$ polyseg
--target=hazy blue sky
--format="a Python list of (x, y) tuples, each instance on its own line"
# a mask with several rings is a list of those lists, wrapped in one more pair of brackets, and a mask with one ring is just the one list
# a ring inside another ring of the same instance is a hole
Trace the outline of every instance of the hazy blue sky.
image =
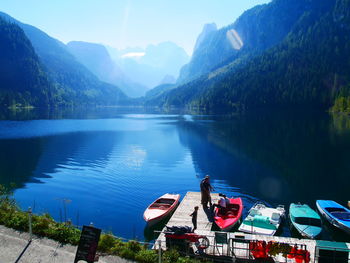
[(23, 22), (36, 26), (50, 35), (64, 42), (68, 42), (72, 40), (78, 40), (106, 44), (120, 49), (127, 47), (144, 47), (150, 44), (155, 44), (165, 41), (172, 41), (181, 46), (189, 53), (191, 53), (196, 39), (204, 24), (214, 22), (220, 27), (230, 24), (241, 14), (246, 10), (258, 4), (269, 2), (269, 0), (0, 0), (0, 10)]

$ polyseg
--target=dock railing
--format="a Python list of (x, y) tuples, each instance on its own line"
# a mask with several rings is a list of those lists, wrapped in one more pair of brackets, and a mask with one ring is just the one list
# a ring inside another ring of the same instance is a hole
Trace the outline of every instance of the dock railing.
[[(219, 262), (258, 262), (278, 262), (282, 263), (297, 262), (319, 262), (314, 258), (310, 258), (310, 254), (305, 244), (299, 244), (283, 242), (268, 242), (261, 240), (253, 240), (242, 238), (229, 238), (228, 232), (211, 232), (215, 235), (207, 235), (206, 237), (209, 241), (208, 247), (200, 247), (200, 243), (185, 237), (180, 239), (175, 238), (158, 239), (158, 241), (153, 248), (159, 251), (163, 251), (169, 249), (174, 248), (183, 256), (191, 257), (208, 261)], [(166, 235), (170, 232), (165, 232), (157, 231), (158, 233)]]

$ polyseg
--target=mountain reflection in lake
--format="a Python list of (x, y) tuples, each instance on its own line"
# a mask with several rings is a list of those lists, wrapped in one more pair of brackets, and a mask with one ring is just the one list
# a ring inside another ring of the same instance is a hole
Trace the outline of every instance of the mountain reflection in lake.
[[(210, 174), (216, 191), (243, 197), (247, 209), (260, 199), (270, 205), (284, 204), (288, 207), (291, 202), (304, 202), (315, 208), (315, 199), (331, 199), (343, 204), (349, 199), (347, 185), (350, 172), (350, 121), (346, 117), (323, 114), (255, 114), (231, 116), (140, 114), (128, 114), (111, 108), (105, 111), (75, 115), (56, 114), (54, 118), (46, 117), (42, 119), (33, 117), (18, 121), (8, 120), (0, 121), (0, 183), (8, 185), (12, 182), (16, 183), (15, 196), (23, 209), (32, 206), (36, 212), (49, 212), (58, 220), (71, 219), (74, 224), (88, 224), (92, 221), (98, 227), (112, 231), (118, 236), (143, 238), (145, 224), (142, 217), (144, 209), (156, 198), (166, 192), (176, 192), (184, 196), (187, 191), (199, 191), (199, 182), (205, 174)], [(282, 234), (291, 235), (286, 224)], [(331, 238), (326, 232), (325, 238)]]

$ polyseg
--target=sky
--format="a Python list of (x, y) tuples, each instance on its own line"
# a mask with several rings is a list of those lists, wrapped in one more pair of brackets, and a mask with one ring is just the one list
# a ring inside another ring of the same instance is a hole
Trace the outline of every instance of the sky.
[(231, 24), (246, 10), (256, 5), (270, 2), (270, 0), (0, 0), (0, 10), (20, 21), (37, 27), (53, 37), (65, 43), (72, 41), (82, 41), (105, 44), (120, 49), (131, 47), (139, 47), (144, 48), (150, 44), (156, 44), (166, 41), (171, 41), (184, 48), (190, 56), (197, 38), (206, 23), (216, 23), (219, 28)]

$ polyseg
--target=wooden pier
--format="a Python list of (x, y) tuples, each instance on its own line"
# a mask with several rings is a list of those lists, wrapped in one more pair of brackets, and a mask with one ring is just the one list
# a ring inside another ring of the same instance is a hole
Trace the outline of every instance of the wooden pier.
[[(320, 246), (319, 243), (324, 241), (319, 241), (307, 239), (301, 239), (289, 237), (285, 237), (247, 234), (239, 232), (220, 232), (212, 230), (213, 224), (213, 212), (209, 209), (204, 209), (200, 202), (201, 200), (201, 196), (200, 192), (187, 192), (187, 193), (174, 213), (167, 224), (167, 226), (188, 226), (192, 227), (192, 219), (190, 215), (193, 211), (195, 206), (199, 206), (197, 222), (197, 227), (196, 234), (206, 236), (209, 240), (210, 246), (203, 252), (207, 255), (219, 256), (232, 258), (249, 259), (253, 259), (251, 254), (249, 251), (249, 245), (250, 241), (259, 241), (268, 243), (269, 241), (287, 244), (293, 246), (297, 244), (299, 249), (302, 248), (306, 250), (310, 253), (310, 262), (319, 262), (318, 258)], [(167, 249), (165, 236), (166, 228), (164, 227), (154, 245), (154, 249), (160, 249), (165, 250)], [(291, 263), (296, 261), (294, 259), (286, 258), (280, 254), (274, 257), (274, 262)], [(334, 252), (339, 245), (340, 244), (350, 251), (350, 243), (328, 242), (334, 244)], [(218, 202), (219, 196), (218, 194), (211, 194), (213, 204)], [(350, 263), (350, 254), (349, 256), (349, 260), (343, 262)], [(195, 245), (191, 244), (194, 250), (196, 250)]]
[[(194, 211), (194, 207), (197, 206), (199, 207), (197, 218), (197, 228), (196, 233), (209, 232), (211, 231), (213, 223), (212, 213), (209, 208), (204, 210), (201, 204), (201, 192), (187, 192), (187, 193), (174, 213), (167, 224), (167, 226), (188, 226), (193, 227), (192, 221), (192, 217), (189, 215)], [(161, 242), (162, 249), (166, 249), (166, 242), (163, 232), (167, 232), (165, 226), (155, 243), (158, 244)], [(217, 202), (219, 198), (219, 194), (211, 194), (212, 202)]]

